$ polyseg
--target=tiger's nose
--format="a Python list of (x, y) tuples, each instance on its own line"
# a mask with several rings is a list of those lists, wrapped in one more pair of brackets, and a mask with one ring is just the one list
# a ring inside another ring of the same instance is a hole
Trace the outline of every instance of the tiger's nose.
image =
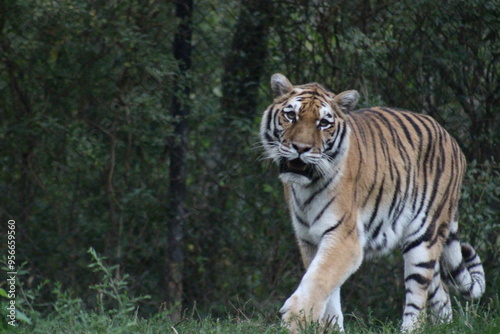
[(296, 143), (292, 143), (292, 147), (296, 150), (299, 155), (309, 151), (312, 149), (312, 146), (305, 144)]

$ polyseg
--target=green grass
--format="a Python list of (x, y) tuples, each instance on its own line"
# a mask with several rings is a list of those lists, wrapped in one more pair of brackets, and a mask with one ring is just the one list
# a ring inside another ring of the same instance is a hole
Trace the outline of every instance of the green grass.
[[(60, 284), (55, 284), (52, 290), (55, 302), (48, 305), (37, 298), (38, 290), (28, 291), (21, 290), (23, 298), (19, 299), (16, 304), (19, 308), (17, 327), (8, 326), (4, 316), (0, 321), (0, 332), (52, 334), (92, 334), (96, 333), (111, 334), (143, 333), (147, 334), (166, 333), (183, 334), (218, 333), (222, 334), (249, 333), (284, 334), (288, 333), (287, 329), (282, 327), (276, 313), (267, 314), (259, 313), (250, 313), (245, 310), (234, 307), (228, 311), (226, 316), (218, 318), (200, 315), (196, 309), (185, 312), (181, 320), (174, 322), (170, 320), (168, 312), (164, 311), (146, 318), (138, 317), (138, 305), (149, 297), (132, 297), (128, 288), (126, 274), (120, 279), (113, 278), (112, 272), (114, 268), (106, 266), (92, 248), (89, 252), (94, 259), (90, 267), (101, 276), (100, 283), (90, 287), (89, 293), (95, 297), (96, 305), (92, 308), (87, 307), (80, 298), (75, 298), (70, 291), (63, 291)], [(487, 302), (488, 307), (476, 304), (460, 303), (455, 302), (453, 321), (447, 324), (433, 325), (426, 323), (414, 334), (500, 334), (500, 295)], [(400, 323), (384, 322), (371, 317), (364, 319), (346, 313), (344, 323), (347, 334), (381, 334), (400, 333), (399, 329)], [(338, 333), (334, 330), (325, 330), (316, 325), (310, 325), (301, 332), (305, 334), (317, 334)], [(8, 304), (5, 294), (0, 294), (0, 308), (4, 310)], [(44, 310), (42, 314), (39, 310)]]
[[(160, 313), (149, 319), (140, 319), (133, 313), (125, 315), (112, 315), (93, 312), (75, 308), (73, 304), (66, 311), (49, 315), (38, 319), (31, 315), (32, 325), (23, 324), (14, 331), (18, 333), (101, 333), (105, 334), (114, 333), (142, 333), (146, 334), (161, 333), (197, 334), (202, 333), (225, 333), (229, 334), (240, 333), (267, 333), (271, 334), (288, 333), (286, 329), (280, 326), (278, 319), (273, 320), (256, 318), (252, 319), (230, 316), (223, 318), (201, 318), (194, 313), (175, 323), (169, 320), (167, 313)], [(415, 333), (422, 334), (448, 334), (452, 333), (461, 334), (500, 334), (500, 316), (498, 312), (478, 309), (470, 307), (455, 310), (453, 323), (434, 325), (426, 324)], [(382, 334), (399, 333), (399, 324), (380, 322), (374, 319), (358, 319), (352, 316), (346, 315), (345, 323), (346, 333), (359, 334), (378, 333)], [(306, 334), (337, 333), (333, 330), (325, 331), (312, 324), (302, 332)]]

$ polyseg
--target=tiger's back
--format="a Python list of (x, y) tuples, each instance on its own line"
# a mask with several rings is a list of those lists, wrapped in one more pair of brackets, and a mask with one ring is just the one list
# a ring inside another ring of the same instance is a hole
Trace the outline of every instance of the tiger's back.
[(278, 164), (293, 225), (306, 271), (298, 288), (282, 307), (283, 320), (295, 333), (301, 321), (318, 321), (324, 324), (334, 322), (343, 329), (343, 317), (340, 305), (340, 287), (351, 274), (356, 271), (364, 258), (385, 253), (397, 246), (401, 247), (405, 263), (405, 305), (402, 328), (409, 331), (417, 327), (422, 313), (428, 302), (436, 321), (448, 321), (451, 317), (451, 304), (446, 283), (451, 283), (457, 291), (469, 298), (478, 298), (485, 290), (484, 274), (480, 259), (472, 247), (458, 241), (458, 217), (457, 210), (461, 184), (466, 166), (465, 159), (455, 140), (431, 117), (406, 111), (380, 107), (352, 111), (360, 95), (355, 91), (347, 91), (336, 95), (315, 83), (295, 87), (283, 75), (275, 74), (270, 81), (276, 96), (274, 103), (265, 111), (261, 124), (261, 139), (268, 156)]

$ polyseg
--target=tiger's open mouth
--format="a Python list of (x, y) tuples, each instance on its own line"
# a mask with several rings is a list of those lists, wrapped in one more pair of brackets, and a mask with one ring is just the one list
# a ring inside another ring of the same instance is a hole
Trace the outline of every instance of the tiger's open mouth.
[(291, 160), (281, 159), (280, 164), (280, 173), (293, 173), (305, 176), (309, 178), (312, 178), (313, 171), (313, 167), (310, 165), (303, 162), (300, 158), (298, 158)]

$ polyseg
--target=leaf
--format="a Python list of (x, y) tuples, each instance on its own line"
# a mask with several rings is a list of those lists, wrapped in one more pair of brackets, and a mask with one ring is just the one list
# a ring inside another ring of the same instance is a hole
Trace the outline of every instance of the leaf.
[(32, 323), (31, 319), (25, 314), (17, 309), (16, 310), (16, 319), (23, 322), (27, 323), (31, 325)]
[(222, 90), (220, 86), (217, 86), (212, 89), (213, 94), (217, 97), (220, 98), (223, 96)]

